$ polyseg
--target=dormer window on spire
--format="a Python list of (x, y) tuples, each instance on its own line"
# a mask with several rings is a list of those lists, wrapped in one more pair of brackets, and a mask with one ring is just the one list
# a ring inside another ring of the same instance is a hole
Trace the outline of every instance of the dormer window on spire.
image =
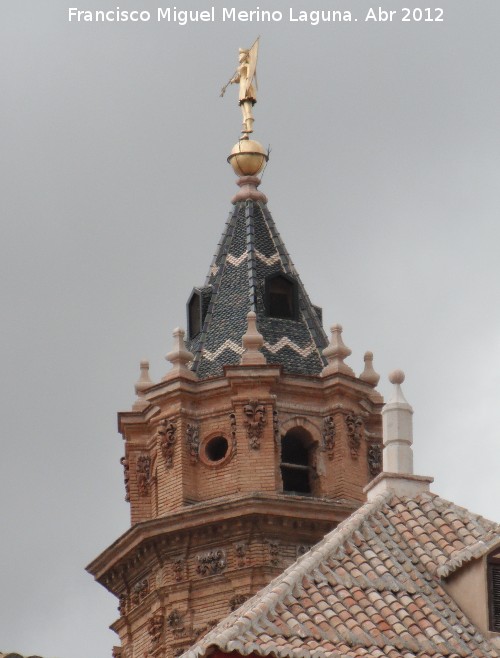
[(292, 278), (284, 274), (277, 274), (271, 276), (266, 279), (266, 307), (267, 315), (274, 318), (298, 320), (298, 303), (297, 284)]
[(204, 321), (207, 313), (212, 291), (210, 286), (202, 288), (194, 288), (187, 303), (188, 327), (188, 339), (191, 340), (197, 336), (202, 330)]
[(189, 338), (191, 339), (198, 335), (201, 331), (202, 322), (201, 313), (201, 296), (198, 290), (194, 290), (188, 302), (188, 324)]

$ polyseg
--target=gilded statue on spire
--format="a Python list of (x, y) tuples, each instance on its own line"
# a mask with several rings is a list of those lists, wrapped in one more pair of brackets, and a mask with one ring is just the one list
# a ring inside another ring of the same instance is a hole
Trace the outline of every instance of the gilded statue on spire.
[(253, 112), (253, 106), (256, 102), (257, 90), (257, 82), (256, 71), (259, 42), (258, 37), (250, 49), (239, 49), (239, 65), (233, 76), (225, 86), (221, 89), (221, 96), (223, 96), (227, 87), (231, 84), (239, 83), (239, 104), (241, 108), (243, 117), (242, 139), (248, 139), (248, 135), (253, 132), (253, 125), (254, 121)]
[[(248, 188), (248, 177), (254, 177), (261, 172), (268, 160), (269, 155), (258, 141), (249, 138), (253, 130), (253, 106), (256, 102), (257, 88), (256, 68), (259, 44), (259, 37), (249, 49), (239, 49), (239, 66), (231, 78), (221, 90), (221, 97), (225, 92), (227, 87), (231, 84), (239, 83), (239, 104), (242, 110), (243, 120), (242, 133), (237, 142), (232, 149), (228, 159), (234, 171), (240, 178), (239, 186), (245, 178)], [(255, 189), (254, 191), (261, 200), (266, 197)], [(241, 192), (244, 198), (248, 198), (248, 190)], [(254, 179), (251, 184), (255, 185)]]

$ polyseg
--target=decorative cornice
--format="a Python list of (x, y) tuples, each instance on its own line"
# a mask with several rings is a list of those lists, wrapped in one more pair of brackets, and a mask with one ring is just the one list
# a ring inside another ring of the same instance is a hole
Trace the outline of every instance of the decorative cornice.
[[(235, 521), (246, 523), (261, 516), (273, 523), (305, 523), (324, 524), (325, 530), (334, 523), (340, 521), (355, 510), (357, 506), (349, 502), (342, 503), (318, 498), (304, 498), (280, 494), (271, 495), (256, 493), (234, 497), (234, 496), (196, 504), (172, 514), (167, 518), (155, 518), (136, 524), (127, 531), (99, 556), (86, 569), (107, 588), (112, 590), (116, 587), (111, 585), (110, 572), (116, 573), (115, 578), (126, 571), (125, 564), (140, 564), (151, 549), (152, 541), (171, 541), (172, 552), (180, 545), (171, 538), (178, 540), (182, 533), (189, 534), (196, 530), (206, 530), (219, 523), (231, 523)], [(177, 566), (173, 564), (172, 569), (179, 574), (180, 581), (184, 578), (185, 558), (179, 555)]]

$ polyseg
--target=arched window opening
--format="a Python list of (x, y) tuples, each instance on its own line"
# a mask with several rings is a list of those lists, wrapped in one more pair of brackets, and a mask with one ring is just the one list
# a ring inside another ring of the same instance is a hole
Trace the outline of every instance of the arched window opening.
[(195, 291), (192, 295), (189, 301), (188, 306), (188, 322), (189, 338), (192, 339), (200, 333), (201, 329), (201, 298), (200, 294)]
[(281, 464), (280, 466), (284, 492), (303, 494), (312, 494), (311, 477), (313, 470), (311, 463), (311, 451), (312, 445), (308, 433), (301, 429), (292, 429), (282, 438), (281, 445)]
[(488, 590), (490, 621), (490, 630), (496, 632), (500, 632), (500, 551), (498, 551), (488, 557)]
[(268, 315), (271, 317), (286, 319), (297, 319), (297, 302), (296, 285), (294, 281), (283, 275), (278, 275), (267, 279), (267, 305)]

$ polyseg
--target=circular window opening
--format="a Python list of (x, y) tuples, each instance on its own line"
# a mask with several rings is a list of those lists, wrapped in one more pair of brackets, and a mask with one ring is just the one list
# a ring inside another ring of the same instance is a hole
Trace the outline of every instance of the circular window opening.
[(226, 455), (229, 449), (229, 445), (227, 439), (221, 436), (218, 436), (213, 438), (208, 441), (205, 447), (205, 454), (208, 461), (213, 462), (217, 462), (223, 459)]

